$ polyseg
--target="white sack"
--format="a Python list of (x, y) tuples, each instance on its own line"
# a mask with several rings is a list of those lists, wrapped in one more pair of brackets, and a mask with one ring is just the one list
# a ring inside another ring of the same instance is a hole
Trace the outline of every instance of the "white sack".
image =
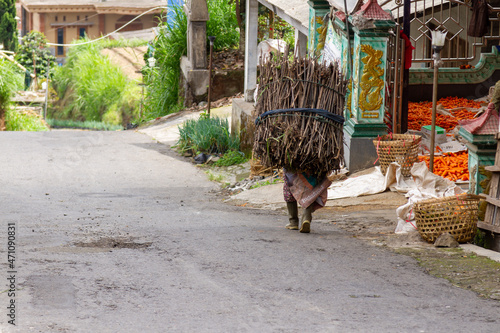
[(346, 180), (332, 183), (328, 190), (328, 199), (334, 199), (354, 197), (379, 193), (386, 191), (389, 187), (393, 191), (406, 192), (414, 186), (412, 180), (402, 176), (399, 164), (394, 162), (390, 164), (385, 176), (383, 175), (379, 166), (374, 167), (372, 172), (367, 174), (355, 177), (352, 177)]

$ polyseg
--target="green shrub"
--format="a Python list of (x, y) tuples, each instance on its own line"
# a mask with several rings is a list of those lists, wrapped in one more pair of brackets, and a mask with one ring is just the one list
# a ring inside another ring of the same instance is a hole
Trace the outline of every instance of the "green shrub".
[(146, 40), (134, 38), (132, 39), (127, 39), (123, 38), (117, 39), (111, 39), (105, 38), (99, 41), (99, 46), (102, 48), (116, 48), (131, 47), (133, 48), (147, 45), (148, 43)]
[[(153, 69), (146, 67), (143, 72), (145, 76), (146, 88), (144, 122), (180, 110), (183, 102), (179, 97), (180, 59), (187, 51), (187, 19), (182, 6), (175, 5), (168, 9), (172, 15), (171, 24), (163, 20), (159, 25), (159, 34), (153, 45), (156, 64)], [(208, 0), (208, 9), (210, 18), (207, 24), (207, 36), (216, 36), (214, 51), (237, 47), (239, 40), (239, 31), (235, 13), (234, 4), (226, 0)], [(149, 53), (144, 56), (149, 58)], [(207, 50), (210, 43), (207, 42)]]
[(217, 153), (223, 153), (229, 150), (238, 150), (240, 143), (238, 137), (232, 137), (229, 132), (229, 125), (227, 119), (202, 117), (198, 118), (200, 119), (186, 121), (183, 126), (179, 126), (179, 132), (180, 136), (176, 146), (181, 152), (193, 151), (194, 152)]
[(5, 116), (6, 124), (6, 131), (47, 131), (48, 128), (43, 120), (41, 116), (31, 113), (26, 114), (15, 110), (10, 109), (6, 113), (6, 118)]
[(36, 73), (37, 77), (46, 77), (47, 66), (54, 67), (56, 63), (56, 58), (52, 55), (50, 51), (46, 46), (48, 41), (43, 33), (36, 31), (32, 31), (23, 37), (17, 53), (15, 59), (27, 69), (31, 73)]
[(105, 123), (109, 124), (118, 125), (122, 123), (122, 118), (121, 114), (118, 110), (118, 106), (116, 103), (109, 107), (105, 114), (102, 117), (102, 121)]
[(179, 110), (179, 90), (180, 64), (181, 57), (186, 54), (187, 44), (187, 19), (182, 6), (171, 6), (172, 23), (160, 22), (159, 27), (160, 32), (153, 45), (156, 62), (156, 66), (153, 68), (146, 67), (144, 71), (146, 85), (146, 92), (144, 104), (145, 108), (144, 120), (154, 119)]
[[(220, 0), (208, 0), (207, 4), (210, 18), (207, 22), (207, 36), (216, 36), (213, 47), (214, 51), (218, 51), (226, 49), (237, 48), (239, 43), (239, 29), (236, 17), (235, 6), (234, 1)], [(207, 41), (207, 45), (209, 48), (209, 44)]]
[(259, 4), (258, 31), (258, 41), (266, 40), (266, 39), (270, 38), (270, 34), (269, 30), (273, 28), (274, 34), (273, 39), (282, 39), (289, 45), (291, 50), (292, 50), (295, 44), (295, 30), (292, 25), (291, 25), (276, 15), (274, 15), (273, 22), (271, 26), (269, 25), (270, 19), (271, 10), (263, 5)]
[(24, 81), (24, 74), (12, 63), (6, 59), (0, 58), (0, 108), (6, 108), (9, 102), (12, 95), (15, 91), (22, 90)]
[(261, 187), (276, 184), (283, 182), (284, 181), (280, 178), (276, 177), (277, 178), (273, 178), (258, 182), (250, 187), (250, 189), (260, 188)]
[(11, 98), (15, 91), (22, 90), (24, 82), (24, 74), (12, 63), (2, 58), (0, 61), (0, 128), (2, 125), (2, 121), (6, 115), (6, 113), (9, 108)]
[(72, 120), (50, 119), (46, 119), (47, 123), (54, 128), (72, 128), (79, 129), (102, 130), (107, 130), (114, 131), (123, 129), (123, 126), (119, 125), (115, 125), (107, 123), (102, 122), (90, 121), (83, 121), (85, 122)]
[(53, 118), (60, 119), (70, 119), (82, 121), (104, 121), (103, 117), (111, 108), (113, 116), (107, 115), (105, 120), (112, 120), (115, 125), (119, 119), (129, 122), (137, 118), (138, 105), (140, 98), (140, 89), (135, 82), (129, 80), (119, 67), (111, 63), (110, 59), (100, 53), (106, 42), (96, 42), (98, 43), (82, 44), (71, 47), (65, 65), (57, 69), (54, 73), (53, 84), (58, 95), (59, 101), (49, 115)]
[(229, 150), (218, 160), (214, 163), (217, 166), (229, 166), (244, 163), (248, 160), (244, 153), (236, 150)]
[(17, 45), (17, 39), (18, 33), (17, 28), (16, 13), (17, 1), (11, 0), (4, 0), (0, 2), (0, 44), (8, 50), (12, 51), (16, 51)]

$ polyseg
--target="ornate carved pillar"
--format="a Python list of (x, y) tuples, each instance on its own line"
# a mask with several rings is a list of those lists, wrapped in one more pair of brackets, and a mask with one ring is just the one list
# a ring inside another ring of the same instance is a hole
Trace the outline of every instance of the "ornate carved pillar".
[(346, 149), (346, 164), (351, 172), (373, 166), (373, 162), (377, 159), (376, 153), (372, 140), (379, 135), (387, 134), (387, 127), (384, 122), (385, 109), (386, 65), (389, 30), (395, 26), (392, 16), (381, 8), (375, 0), (369, 0), (353, 15), (348, 18), (354, 33), (352, 52), (353, 53), (352, 78), (349, 100), (346, 104), (350, 106), (348, 118), (344, 126)]
[[(375, 0), (370, 0), (357, 12), (350, 19), (354, 33), (353, 58), (352, 92), (351, 97), (351, 116), (347, 124), (347, 132), (353, 136), (366, 136), (371, 137), (386, 134), (386, 126), (383, 121), (385, 110), (385, 95), (386, 73), (387, 50), (389, 31), (395, 24), (390, 14), (382, 10)], [(368, 19), (364, 26), (356, 22), (363, 22), (364, 19)]]
[(322, 29), (325, 27), (324, 16), (330, 12), (330, 6), (327, 0), (312, 0), (308, 1), (309, 7), (309, 25), (308, 48), (308, 53), (312, 55), (319, 55), (324, 45), (326, 35), (326, 31), (323, 33)]

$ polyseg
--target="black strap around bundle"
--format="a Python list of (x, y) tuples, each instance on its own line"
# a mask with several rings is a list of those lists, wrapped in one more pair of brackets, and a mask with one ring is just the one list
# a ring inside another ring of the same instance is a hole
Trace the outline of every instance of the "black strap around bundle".
[(344, 116), (337, 115), (322, 109), (300, 108), (294, 108), (292, 109), (279, 109), (267, 111), (256, 118), (255, 124), (258, 125), (266, 118), (273, 115), (288, 114), (293, 115), (290, 113), (308, 113), (312, 116), (318, 115), (341, 125), (343, 125), (344, 121)]

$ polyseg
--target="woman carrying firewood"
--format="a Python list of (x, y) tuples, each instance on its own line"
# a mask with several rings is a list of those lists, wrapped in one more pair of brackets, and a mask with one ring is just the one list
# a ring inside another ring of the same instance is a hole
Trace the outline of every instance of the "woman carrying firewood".
[[(326, 204), (328, 187), (331, 183), (326, 175), (341, 170), (344, 163), (343, 144), (343, 133), (345, 97), (347, 93), (347, 81), (342, 73), (340, 63), (319, 61), (317, 57), (299, 57), (291, 59), (286, 55), (271, 58), (266, 62), (260, 64), (259, 70), (258, 91), (256, 91), (255, 124), (253, 154), (263, 166), (275, 168), (284, 168), (284, 198), (288, 208), (289, 222), (285, 228), (306, 233), (310, 232), (313, 212)], [(302, 220), (298, 216), (298, 204), (303, 208)]]
[[(294, 173), (284, 170), (284, 185), (283, 187), (284, 199), (287, 204), (289, 218), (289, 222), (286, 226), (288, 230), (299, 230), (301, 233), (309, 233), (312, 220), (312, 212), (326, 205), (327, 197), (327, 191), (332, 182), (326, 178), (306, 172)], [(300, 231), (299, 229), (298, 202), (303, 208), (303, 212), (300, 227)]]

